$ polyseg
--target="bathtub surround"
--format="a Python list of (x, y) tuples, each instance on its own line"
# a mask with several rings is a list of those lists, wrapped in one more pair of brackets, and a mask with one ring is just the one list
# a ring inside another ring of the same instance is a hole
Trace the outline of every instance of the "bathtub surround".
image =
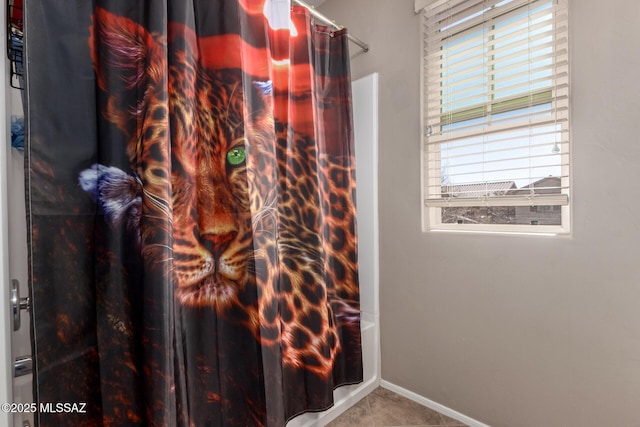
[(640, 392), (640, 278), (638, 256), (640, 199), (634, 186), (640, 181), (640, 148), (637, 123), (640, 116), (640, 3), (635, 0), (571, 0), (569, 5), (572, 58), (573, 228), (572, 237), (537, 238), (524, 236), (465, 235), (421, 232), (421, 131), (420, 116), (421, 24), (412, 0), (327, 0), (319, 9), (325, 14), (350, 25), (350, 30), (368, 42), (372, 50), (351, 60), (353, 78), (376, 71), (380, 76), (380, 276), (382, 379), (494, 427), (624, 426), (639, 425), (638, 398)]

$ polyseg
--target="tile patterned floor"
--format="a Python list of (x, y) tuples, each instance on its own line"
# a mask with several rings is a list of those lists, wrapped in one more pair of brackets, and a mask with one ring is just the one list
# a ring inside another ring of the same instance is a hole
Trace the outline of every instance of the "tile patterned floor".
[(332, 422), (327, 425), (327, 427), (423, 427), (430, 426), (462, 427), (466, 425), (430, 409), (383, 388), (377, 388), (371, 393)]

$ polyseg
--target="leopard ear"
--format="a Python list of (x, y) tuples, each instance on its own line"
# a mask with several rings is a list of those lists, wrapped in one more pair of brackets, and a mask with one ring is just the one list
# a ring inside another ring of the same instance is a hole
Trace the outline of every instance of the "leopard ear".
[(117, 168), (94, 163), (89, 169), (83, 170), (79, 175), (78, 181), (82, 189), (91, 195), (94, 201), (104, 213), (107, 223), (113, 227), (125, 226), (127, 233), (134, 237), (136, 242), (140, 243), (140, 222), (142, 203), (142, 185), (136, 178)]
[[(165, 73), (166, 61), (165, 49), (166, 41), (161, 37), (153, 35), (143, 27), (130, 19), (115, 15), (98, 6), (93, 14), (90, 29), (89, 46), (99, 87), (105, 91), (138, 89), (146, 87), (150, 83), (159, 83)], [(118, 79), (120, 87), (112, 87)]]
[(250, 90), (245, 90), (245, 102), (248, 108), (247, 109), (248, 114), (256, 121), (273, 116), (273, 98), (274, 94), (272, 81), (252, 81)]
[(272, 96), (273, 94), (273, 82), (270, 80), (262, 82), (258, 81), (253, 82), (253, 84), (263, 95), (268, 96)]
[(273, 105), (273, 100), (274, 94), (272, 81), (253, 81), (249, 90), (245, 90), (245, 121), (246, 129), (255, 141), (261, 140), (265, 146), (270, 145), (267, 143), (273, 139), (274, 116)]

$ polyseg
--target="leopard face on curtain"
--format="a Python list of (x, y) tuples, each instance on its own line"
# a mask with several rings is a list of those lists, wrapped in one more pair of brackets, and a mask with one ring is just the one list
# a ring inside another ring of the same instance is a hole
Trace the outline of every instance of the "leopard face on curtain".
[(355, 173), (347, 35), (314, 25), (307, 10), (274, 0), (194, 0), (190, 2), (144, 2), (99, 1), (89, 5), (46, 1), (27, 6), (30, 143), (28, 149), (32, 313), (36, 370), (34, 390), (38, 402), (87, 402), (86, 414), (38, 414), (39, 425), (281, 426), (298, 413), (330, 407), (334, 387), (362, 381), (355, 203)]

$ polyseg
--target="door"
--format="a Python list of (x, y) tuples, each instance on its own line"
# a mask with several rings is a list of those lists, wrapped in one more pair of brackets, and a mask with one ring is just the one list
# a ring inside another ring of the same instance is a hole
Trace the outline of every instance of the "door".
[[(8, 227), (8, 254), (10, 283), (17, 280), (20, 298), (25, 298), (28, 294), (27, 249), (27, 237), (24, 176), (24, 155), (15, 149), (9, 148), (7, 158), (7, 193), (8, 207), (7, 211)], [(10, 363), (14, 363), (11, 374), (13, 386), (13, 403), (33, 404), (32, 381), (32, 375), (30, 371), (31, 350), (30, 329), (30, 316), (25, 309), (19, 311), (20, 325), (14, 324), (13, 313), (11, 309), (8, 328), (11, 332), (11, 356)], [(10, 113), (11, 117), (19, 117), (23, 115), (20, 90), (11, 89), (9, 98), (12, 103)], [(17, 410), (13, 415), (15, 427), (24, 427), (33, 425), (33, 417), (30, 412), (21, 410), (18, 405)]]
[(21, 96), (23, 92), (10, 86), (9, 62), (6, 55), (7, 50), (5, 33), (6, 7), (1, 7), (0, 12), (0, 19), (3, 29), (1, 49), (2, 82), (0, 86), (0, 156), (0, 283), (2, 287), (2, 296), (0, 300), (0, 345), (3, 350), (0, 353), (0, 425), (22, 427), (33, 425), (33, 416), (26, 412), (12, 412), (22, 407), (1, 405), (7, 403), (32, 403), (32, 377), (30, 373), (18, 377), (14, 376), (14, 361), (31, 354), (29, 315), (25, 310), (20, 312), (21, 327), (14, 332), (14, 323), (10, 305), (12, 280), (16, 279), (20, 284), (19, 288), (22, 298), (27, 296), (27, 241), (24, 188), (23, 154), (11, 148), (11, 116), (22, 117), (23, 113)]

